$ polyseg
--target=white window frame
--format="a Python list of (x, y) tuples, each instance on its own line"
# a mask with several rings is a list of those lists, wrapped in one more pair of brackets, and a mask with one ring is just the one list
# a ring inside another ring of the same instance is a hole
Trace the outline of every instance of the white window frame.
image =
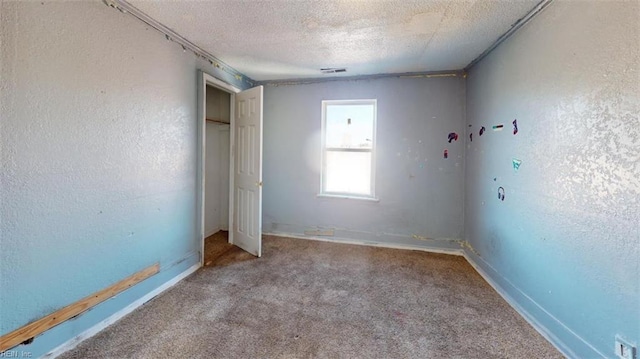
[[(376, 140), (377, 122), (377, 99), (359, 99), (357, 100), (322, 100), (322, 107), (321, 134), (321, 167), (320, 192), (317, 197), (328, 197), (377, 201), (375, 189), (376, 165), (376, 150), (377, 144)], [(335, 148), (327, 149), (326, 144), (326, 119), (327, 107), (333, 105), (373, 105), (373, 128), (372, 149), (349, 149)], [(368, 195), (345, 192), (329, 192), (325, 190), (326, 164), (326, 153), (328, 150), (346, 152), (371, 152), (371, 166), (370, 183), (371, 193)]]

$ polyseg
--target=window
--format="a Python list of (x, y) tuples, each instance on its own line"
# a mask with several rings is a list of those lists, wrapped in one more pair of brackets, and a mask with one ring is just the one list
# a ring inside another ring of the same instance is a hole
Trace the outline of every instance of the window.
[(336, 100), (336, 101), (322, 101), (322, 154), (321, 195), (363, 198), (374, 198), (375, 155), (376, 100)]

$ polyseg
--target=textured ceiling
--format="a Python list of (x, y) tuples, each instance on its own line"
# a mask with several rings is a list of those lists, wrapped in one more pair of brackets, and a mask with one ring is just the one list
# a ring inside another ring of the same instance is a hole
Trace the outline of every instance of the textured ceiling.
[[(320, 1), (300, 0), (243, 1), (239, 0), (204, 1), (155, 1), (129, 0), (131, 4), (243, 73), (258, 81), (288, 79), (452, 70), (462, 69), (481, 53), (537, 4), (539, 0), (464, 1), (400, 0), (390, 1), (324, 0)], [(346, 67), (347, 73), (324, 75), (318, 69), (327, 67)]]

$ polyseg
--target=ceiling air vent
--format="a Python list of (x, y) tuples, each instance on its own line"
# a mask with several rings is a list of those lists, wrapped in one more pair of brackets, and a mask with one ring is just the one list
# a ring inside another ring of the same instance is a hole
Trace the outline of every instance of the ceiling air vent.
[(321, 68), (320, 71), (324, 74), (341, 73), (346, 72), (346, 68)]

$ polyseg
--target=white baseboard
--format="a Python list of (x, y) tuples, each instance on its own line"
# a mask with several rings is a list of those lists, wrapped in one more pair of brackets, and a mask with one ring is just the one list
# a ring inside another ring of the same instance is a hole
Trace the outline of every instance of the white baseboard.
[(197, 263), (192, 266), (155, 289), (139, 299), (110, 316), (106, 319), (102, 321), (47, 353), (42, 358), (52, 359), (58, 356), (65, 352), (74, 348), (83, 341), (93, 336), (110, 325), (114, 323), (155, 297), (173, 286), (186, 277), (193, 273), (200, 268), (200, 263)]
[(462, 248), (458, 249), (433, 248), (390, 243), (369, 241), (362, 241), (342, 238), (301, 235), (277, 232), (279, 233), (263, 233), (263, 235), (267, 235), (283, 237), (296, 239), (320, 241), (327, 242), (345, 244), (369, 246), (395, 249), (412, 250), (451, 255), (463, 256), (464, 252)]

